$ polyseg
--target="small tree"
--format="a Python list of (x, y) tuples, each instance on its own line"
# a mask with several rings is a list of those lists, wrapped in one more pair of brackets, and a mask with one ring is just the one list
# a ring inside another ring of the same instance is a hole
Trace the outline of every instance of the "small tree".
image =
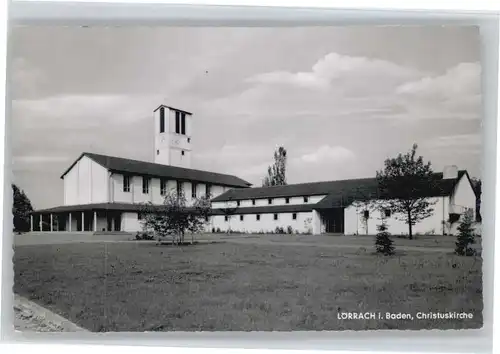
[(145, 230), (153, 230), (160, 239), (164, 237), (171, 237), (174, 244), (183, 243), (185, 238), (185, 233), (190, 232), (192, 236), (191, 242), (194, 243), (194, 233), (203, 231), (203, 228), (206, 223), (211, 210), (211, 205), (209, 199), (205, 197), (199, 198), (194, 200), (192, 205), (188, 207), (184, 193), (170, 193), (166, 195), (162, 205), (154, 205), (150, 202), (143, 205), (141, 212), (143, 216), (142, 224)]
[(30, 218), (33, 208), (29, 199), (26, 195), (24, 191), (20, 190), (15, 184), (12, 184), (13, 196), (13, 205), (12, 210), (14, 231), (19, 233), (24, 232), (29, 232), (31, 227), (30, 222)]
[(286, 179), (286, 170), (287, 152), (284, 147), (279, 147), (274, 154), (274, 164), (268, 167), (268, 173), (263, 182), (263, 186), (274, 186), (285, 185), (287, 184)]
[(474, 190), (476, 197), (476, 222), (480, 222), (482, 221), (481, 210), (481, 205), (482, 185), (482, 180), (478, 178), (471, 178), (472, 186)]
[(410, 152), (404, 154), (400, 154), (395, 158), (387, 159), (384, 163), (384, 169), (377, 172), (377, 178), (381, 197), (385, 199), (385, 203), (389, 209), (408, 225), (409, 235), (409, 239), (413, 239), (412, 227), (417, 223), (431, 216), (435, 202), (429, 200), (427, 191), (436, 188), (436, 179), (431, 168), (431, 162), (424, 163), (422, 156), (416, 156), (417, 145), (415, 143)]
[(385, 255), (393, 255), (395, 251), (394, 250), (393, 242), (390, 237), (390, 233), (387, 230), (387, 225), (383, 219), (382, 223), (377, 226), (377, 230), (378, 232), (375, 239), (375, 244), (376, 252)]
[(471, 256), (475, 254), (475, 250), (470, 247), (470, 245), (475, 243), (475, 238), (473, 224), (473, 215), (472, 210), (467, 210), (464, 214), (462, 219), (458, 228), (459, 233), (457, 237), (455, 252), (457, 255), (466, 256)]

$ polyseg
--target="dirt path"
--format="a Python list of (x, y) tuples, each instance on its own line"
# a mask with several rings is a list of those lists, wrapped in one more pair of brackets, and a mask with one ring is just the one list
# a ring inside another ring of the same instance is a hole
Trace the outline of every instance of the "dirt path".
[(14, 324), (15, 330), (23, 332), (74, 332), (87, 331), (66, 319), (54, 313), (49, 310), (34, 303), (16, 294), (15, 293), (14, 304)]

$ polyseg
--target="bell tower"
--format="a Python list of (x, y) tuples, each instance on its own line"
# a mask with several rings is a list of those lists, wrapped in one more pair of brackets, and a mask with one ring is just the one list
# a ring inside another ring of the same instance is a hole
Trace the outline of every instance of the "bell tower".
[(192, 113), (164, 105), (161, 105), (153, 111), (154, 127), (154, 162), (160, 164), (186, 168), (191, 168), (191, 158), (192, 146), (191, 142), (192, 128)]

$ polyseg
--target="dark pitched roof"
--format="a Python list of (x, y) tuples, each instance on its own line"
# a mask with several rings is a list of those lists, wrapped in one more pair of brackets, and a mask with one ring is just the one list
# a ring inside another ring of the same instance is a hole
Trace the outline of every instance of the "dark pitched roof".
[(117, 157), (85, 152), (62, 174), (62, 179), (82, 157), (86, 156), (109, 170), (113, 172), (125, 173), (158, 177), (171, 178), (181, 180), (188, 180), (232, 187), (248, 187), (252, 185), (248, 182), (233, 175), (222, 174), (206, 171), (184, 168), (165, 165)]
[[(347, 206), (355, 200), (362, 198), (375, 198), (381, 196), (376, 178), (363, 178), (361, 179), (353, 179), (323, 182), (319, 182), (296, 184), (281, 186), (264, 187), (241, 189), (232, 189), (213, 199), (214, 202), (221, 201), (252, 199), (303, 196), (322, 195), (327, 195), (321, 201), (315, 204), (315, 208), (325, 208), (339, 206)], [(445, 196), (451, 194), (456, 184), (465, 173), (468, 177), (467, 171), (459, 171), (457, 179), (442, 179), (443, 173), (435, 173), (436, 183), (424, 193), (430, 197)]]
[[(131, 203), (95, 203), (91, 204), (69, 205), (60, 206), (33, 211), (34, 214), (64, 213), (88, 211), (110, 211), (137, 212), (142, 211), (145, 205), (140, 203), (133, 204)], [(211, 209), (211, 215), (227, 215), (252, 214), (285, 213), (300, 212), (307, 212), (312, 211), (314, 204), (301, 204), (299, 205), (284, 205), (272, 206), (250, 207), (237, 208), (231, 212), (220, 209)], [(163, 206), (161, 205), (148, 205), (148, 208), (160, 208)]]
[(192, 113), (187, 111), (176, 108), (169, 106), (165, 105), (161, 104), (163, 105), (159, 105), (153, 112), (155, 112), (162, 107), (167, 108), (171, 110), (177, 111), (185, 113), (189, 115), (192, 115)]
[(137, 211), (141, 210), (142, 206), (141, 204), (121, 203), (95, 203), (91, 204), (71, 205), (66, 205), (43, 209), (37, 210), (32, 213), (60, 213), (71, 212), (94, 211)]

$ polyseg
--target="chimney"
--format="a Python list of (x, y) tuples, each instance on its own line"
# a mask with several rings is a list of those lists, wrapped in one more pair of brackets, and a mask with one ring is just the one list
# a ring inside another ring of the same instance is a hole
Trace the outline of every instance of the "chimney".
[(443, 179), (454, 179), (458, 178), (458, 167), (455, 165), (448, 165), (450, 166), (445, 166), (443, 172)]

